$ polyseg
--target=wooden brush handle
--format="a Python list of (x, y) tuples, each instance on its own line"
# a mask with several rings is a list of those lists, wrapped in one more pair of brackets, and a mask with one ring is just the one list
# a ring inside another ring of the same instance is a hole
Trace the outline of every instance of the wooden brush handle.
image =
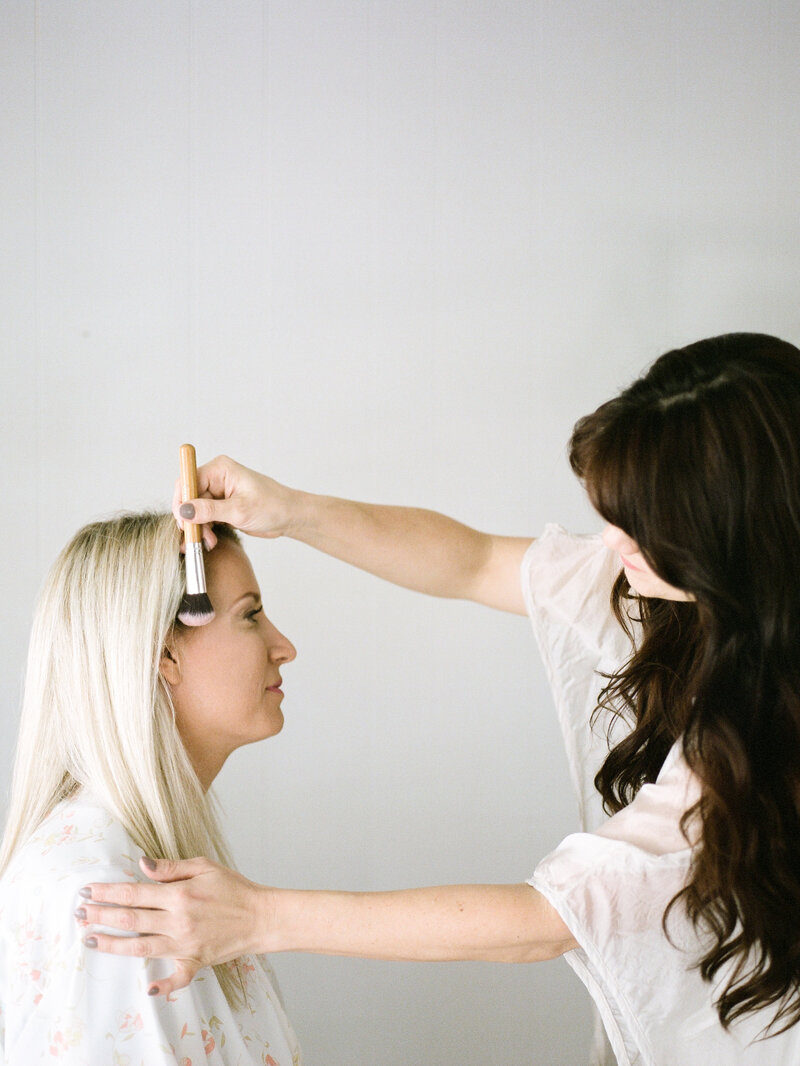
[[(190, 444), (182, 444), (180, 450), (181, 501), (184, 502), (197, 498), (198, 494), (196, 455), (194, 446)], [(200, 543), (202, 537), (202, 530), (200, 525), (184, 520), (184, 531), (186, 544)]]

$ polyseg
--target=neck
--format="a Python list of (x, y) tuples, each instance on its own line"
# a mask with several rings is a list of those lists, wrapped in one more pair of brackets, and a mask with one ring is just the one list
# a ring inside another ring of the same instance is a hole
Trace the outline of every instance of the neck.
[(225, 762), (225, 758), (220, 758), (209, 753), (205, 753), (198, 757), (190, 753), (190, 760), (203, 790), (206, 794)]

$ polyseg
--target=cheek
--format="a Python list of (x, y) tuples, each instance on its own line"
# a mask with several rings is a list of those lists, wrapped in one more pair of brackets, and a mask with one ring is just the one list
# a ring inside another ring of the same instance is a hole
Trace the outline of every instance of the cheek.
[(219, 641), (207, 642), (195, 640), (186, 653), (182, 665), (181, 683), (176, 690), (176, 696), (183, 705), (190, 707), (217, 699), (220, 691), (228, 685), (231, 672), (228, 658), (222, 651)]
[(264, 657), (256, 640), (218, 640), (206, 648), (199, 646), (186, 664), (186, 692), (192, 694), (192, 698), (203, 703), (213, 703), (217, 706), (233, 704), (258, 692), (265, 686)]
[(648, 585), (663, 584), (662, 581), (649, 566), (645, 559), (640, 555), (632, 558), (632, 561), (637, 568), (637, 571), (631, 571), (632, 575)]
[(646, 573), (635, 571), (627, 570), (626, 575), (629, 585), (638, 593), (642, 595), (651, 595), (653, 590), (653, 584)]

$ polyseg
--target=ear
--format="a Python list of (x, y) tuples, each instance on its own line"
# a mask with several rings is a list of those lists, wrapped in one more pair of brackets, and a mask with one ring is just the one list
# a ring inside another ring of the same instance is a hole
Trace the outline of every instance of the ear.
[(173, 641), (168, 641), (164, 646), (159, 666), (159, 672), (169, 686), (176, 686), (181, 680), (181, 673), (180, 658)]

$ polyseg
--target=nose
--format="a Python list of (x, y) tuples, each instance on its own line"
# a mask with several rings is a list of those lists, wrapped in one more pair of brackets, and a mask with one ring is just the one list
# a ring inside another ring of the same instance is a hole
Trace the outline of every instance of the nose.
[(282, 633), (272, 626), (272, 631), (269, 642), (269, 657), (271, 662), (280, 664), (291, 662), (296, 658), (297, 652), (294, 646)]
[(631, 537), (618, 527), (607, 524), (603, 531), (602, 536), (603, 541), (609, 549), (618, 553), (626, 555), (632, 555), (638, 553), (639, 549), (638, 545)]

